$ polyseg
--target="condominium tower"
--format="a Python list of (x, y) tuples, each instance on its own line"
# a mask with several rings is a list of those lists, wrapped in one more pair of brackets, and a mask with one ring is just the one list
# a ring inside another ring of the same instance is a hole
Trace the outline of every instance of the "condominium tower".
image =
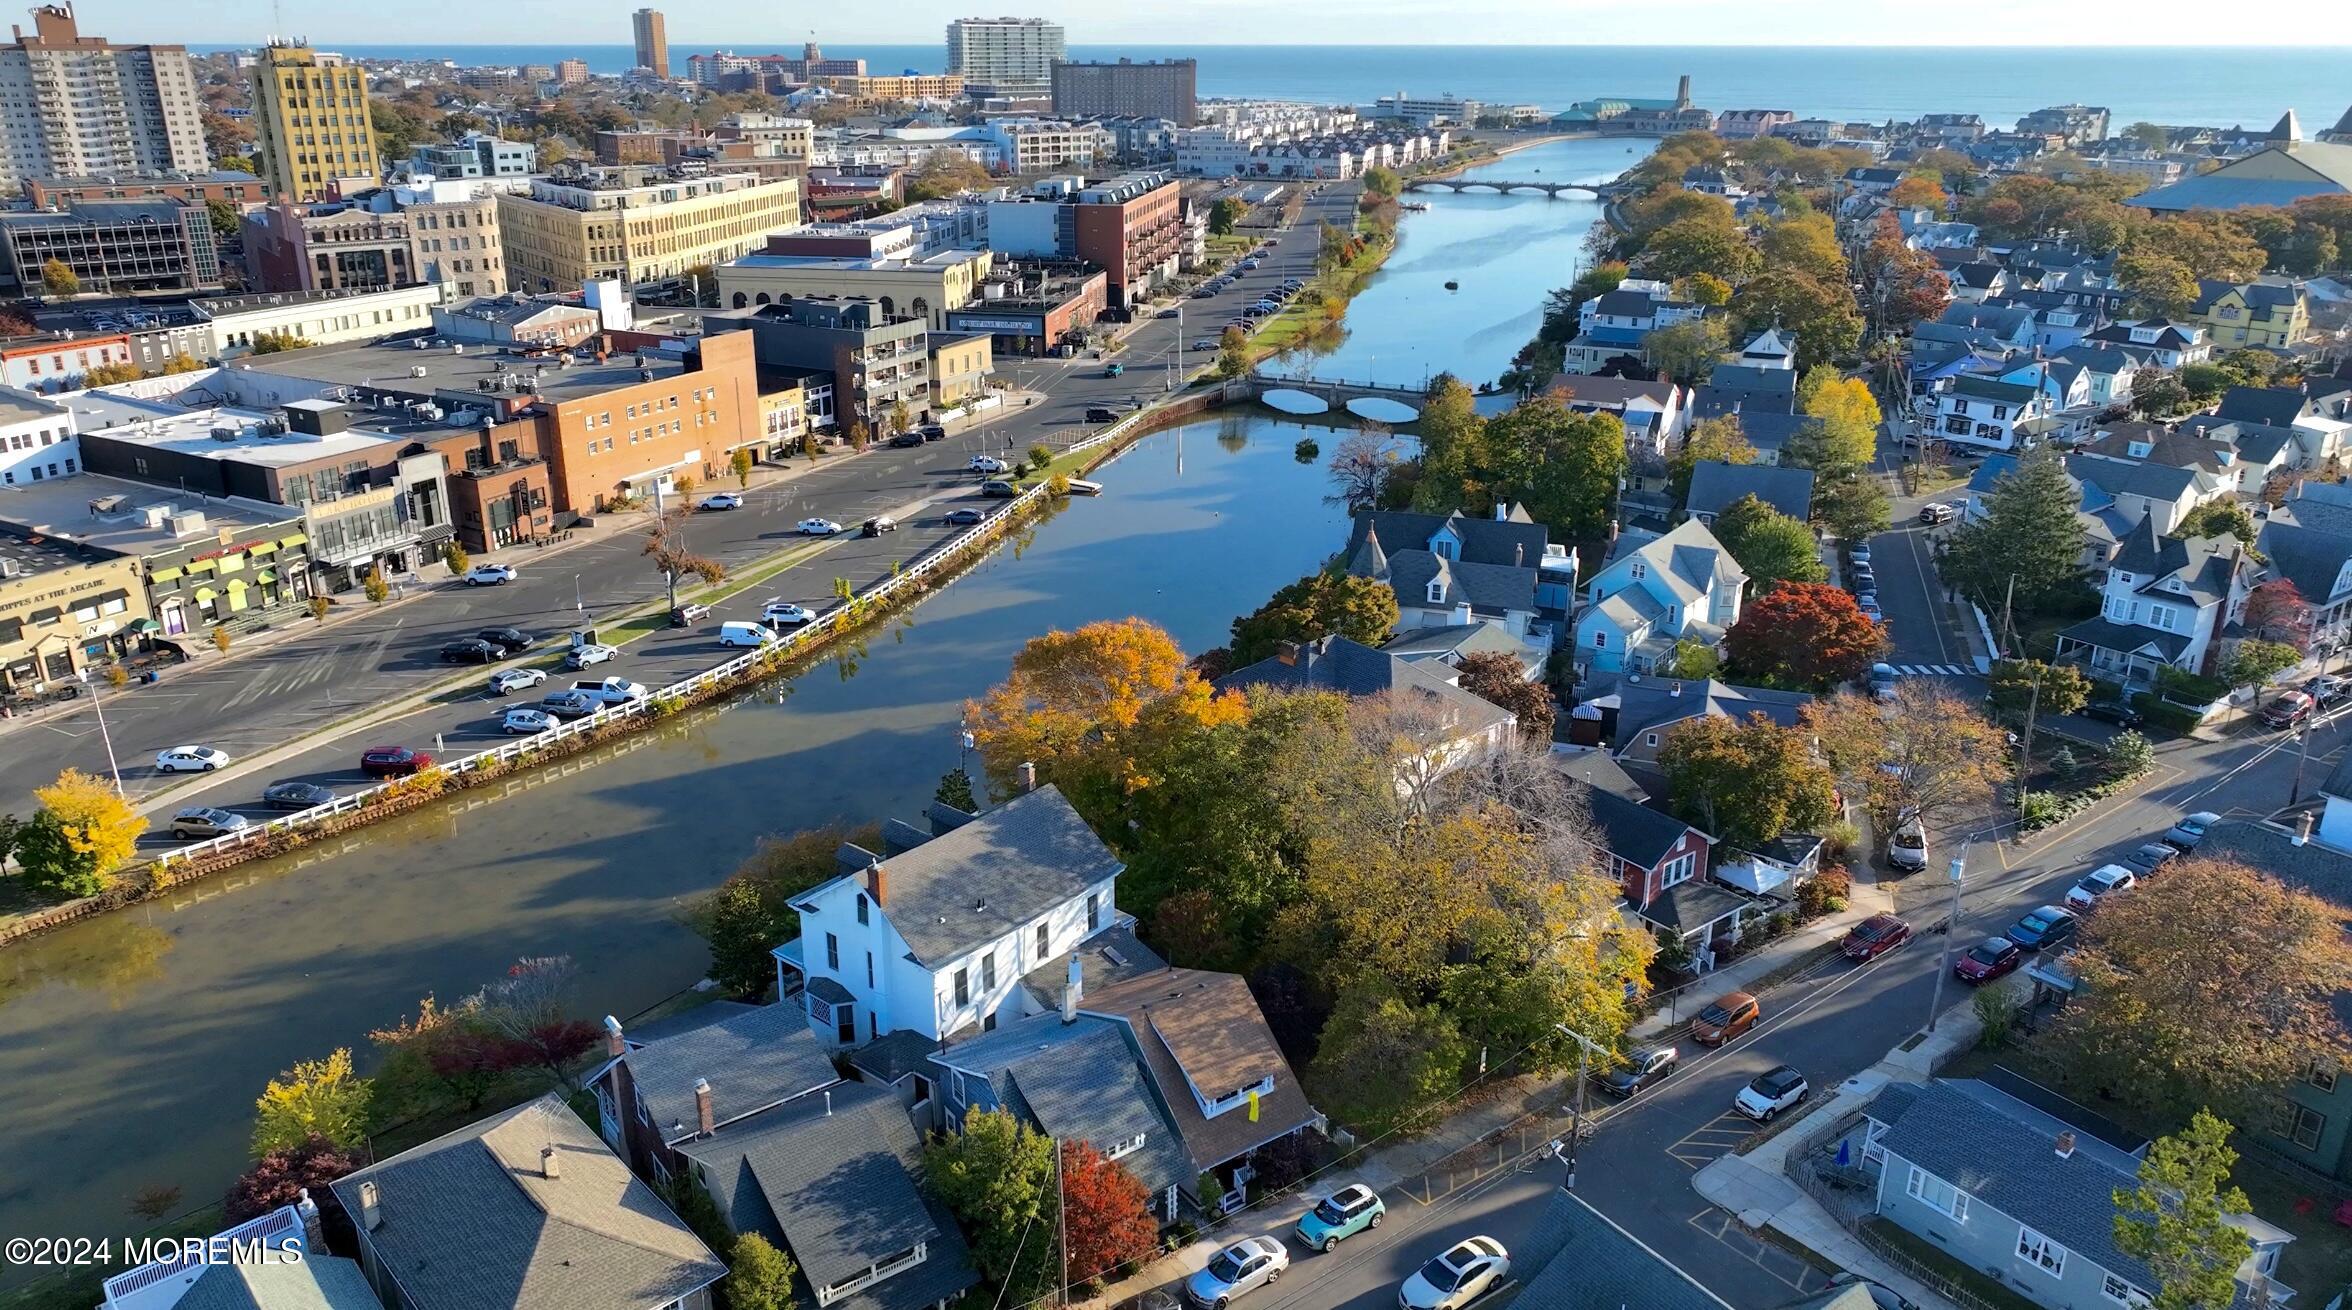
[(364, 178), (371, 186), (382, 176), (370, 118), (365, 71), (339, 54), (317, 52), (305, 45), (274, 42), (260, 50), (252, 75), (256, 162), (274, 193), (300, 203), (322, 198), (337, 179)]
[(0, 187), (12, 193), (28, 178), (206, 172), (210, 168), (193, 73), (184, 46), (118, 45), (78, 33), (70, 2), (34, 8), (34, 31), (13, 27), (13, 43), (0, 47)]
[(947, 26), (947, 72), (962, 75), (965, 86), (1004, 95), (1042, 96), (1051, 93), (1053, 65), (1065, 57), (1065, 30), (1060, 24), (1037, 18), (960, 18)]
[(668, 79), (670, 70), (664, 15), (660, 11), (642, 7), (633, 14), (633, 29), (636, 66), (650, 70), (656, 78)]

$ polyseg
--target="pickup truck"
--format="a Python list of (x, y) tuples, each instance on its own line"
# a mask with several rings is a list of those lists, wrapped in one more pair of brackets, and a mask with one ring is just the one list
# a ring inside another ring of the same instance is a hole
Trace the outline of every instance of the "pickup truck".
[(615, 676), (600, 680), (583, 680), (572, 682), (570, 689), (607, 705), (618, 705), (645, 698), (650, 694), (643, 685), (621, 677)]

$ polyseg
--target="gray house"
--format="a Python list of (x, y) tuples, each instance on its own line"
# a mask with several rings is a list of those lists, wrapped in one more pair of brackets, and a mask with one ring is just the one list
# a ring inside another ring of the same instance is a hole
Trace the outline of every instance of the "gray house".
[(1776, 511), (1802, 523), (1808, 521), (1815, 474), (1809, 469), (1761, 464), (1735, 465), (1714, 461), (1700, 461), (1694, 464), (1686, 506), (1689, 516), (1711, 525), (1714, 519), (1746, 496), (1752, 495)]
[[(1979, 1080), (1945, 1079), (1920, 1087), (1890, 1086), (1869, 1105), (1864, 1163), (1879, 1165), (1876, 1213), (2049, 1310), (2145, 1309), (2158, 1285), (2153, 1272), (2114, 1243), (2115, 1191), (2135, 1186), (2144, 1143), (2129, 1151)], [(2280, 1252), (2293, 1236), (2250, 1215), (2231, 1219), (2248, 1235), (2254, 1249), (2239, 1272), (2240, 1304), (2283, 1306), (2293, 1292), (2271, 1280)]]

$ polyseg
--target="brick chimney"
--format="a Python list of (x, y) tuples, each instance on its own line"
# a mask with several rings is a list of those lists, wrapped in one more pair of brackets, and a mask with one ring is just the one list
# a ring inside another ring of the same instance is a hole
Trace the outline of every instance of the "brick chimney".
[(865, 883), (867, 892), (876, 906), (887, 906), (887, 894), (888, 878), (886, 869), (879, 860), (868, 865), (865, 871)]
[(603, 1021), (605, 1036), (606, 1054), (610, 1057), (619, 1057), (625, 1054), (626, 1049), (623, 1026), (615, 1017), (608, 1014)]
[(715, 1131), (715, 1113), (711, 1086), (706, 1078), (698, 1078), (693, 1086), (697, 1105), (699, 1133), (709, 1135)]
[(2058, 1157), (2062, 1159), (2070, 1158), (2075, 1150), (2077, 1140), (2074, 1132), (2070, 1130), (2059, 1133), (2055, 1143), (2055, 1150)]
[(1276, 657), (1279, 662), (1288, 666), (1295, 666), (1299, 664), (1302, 651), (1301, 644), (1294, 641), (1284, 640), (1277, 643)]
[(560, 1156), (554, 1144), (543, 1146), (540, 1156), (541, 1176), (552, 1181), (561, 1178)]
[(360, 1220), (363, 1230), (372, 1231), (379, 1229), (383, 1219), (379, 1186), (374, 1180), (365, 1180), (359, 1186)]

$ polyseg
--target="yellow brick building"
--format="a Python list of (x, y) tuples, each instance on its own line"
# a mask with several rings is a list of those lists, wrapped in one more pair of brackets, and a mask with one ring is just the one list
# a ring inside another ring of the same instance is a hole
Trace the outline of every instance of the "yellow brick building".
[(367, 178), (371, 184), (382, 175), (369, 116), (365, 71), (335, 54), (320, 54), (305, 46), (274, 43), (263, 48), (251, 73), (256, 164), (274, 192), (304, 203), (322, 198), (338, 178)]
[(766, 181), (748, 172), (631, 184), (627, 181), (534, 181), (528, 194), (500, 194), (497, 205), (509, 287), (519, 292), (572, 291), (595, 279), (618, 278), (631, 286), (673, 282), (697, 266), (722, 264), (761, 246), (769, 233), (801, 224), (801, 194), (797, 180)]

